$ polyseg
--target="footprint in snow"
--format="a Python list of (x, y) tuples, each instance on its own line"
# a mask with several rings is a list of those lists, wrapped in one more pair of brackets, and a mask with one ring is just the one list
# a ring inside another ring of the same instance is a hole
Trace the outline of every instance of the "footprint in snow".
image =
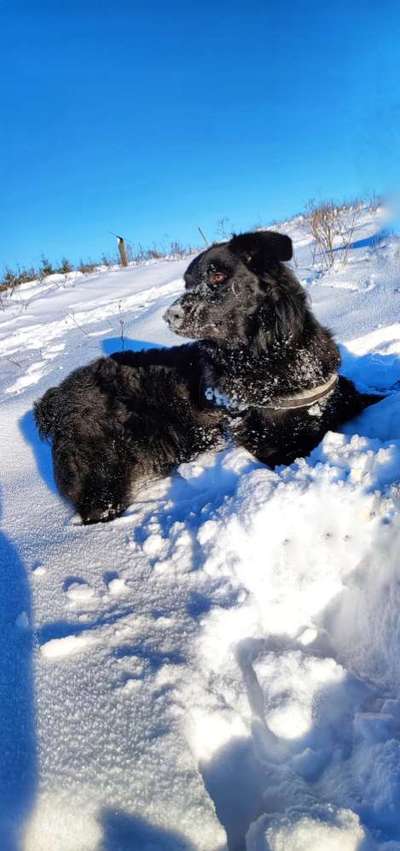
[(68, 602), (71, 608), (88, 607), (92, 606), (96, 597), (94, 589), (84, 580), (78, 577), (72, 577), (64, 582), (64, 591), (68, 600)]
[(120, 578), (118, 572), (110, 572), (104, 574), (104, 581), (107, 587), (108, 592), (112, 596), (120, 596), (126, 594), (129, 590), (129, 589), (124, 579)]
[(32, 575), (35, 577), (41, 577), (45, 575), (46, 573), (46, 568), (42, 562), (40, 561), (36, 561), (32, 567)]

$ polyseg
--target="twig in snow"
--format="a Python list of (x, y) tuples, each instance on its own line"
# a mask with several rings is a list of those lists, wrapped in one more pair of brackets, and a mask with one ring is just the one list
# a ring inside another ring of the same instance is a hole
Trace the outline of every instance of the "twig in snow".
[(23, 370), (23, 365), (17, 361), (8, 356), (4, 356), (7, 361), (16, 366), (20, 369)]
[(71, 312), (66, 315), (69, 316), (77, 327), (78, 327), (81, 332), (85, 334), (85, 336), (89, 337), (90, 336), (88, 332), (79, 324), (72, 313)]
[(124, 351), (125, 347), (125, 337), (124, 332), (125, 324), (123, 319), (121, 318), (120, 317), (119, 322), (121, 330), (120, 339), (121, 339), (122, 351)]

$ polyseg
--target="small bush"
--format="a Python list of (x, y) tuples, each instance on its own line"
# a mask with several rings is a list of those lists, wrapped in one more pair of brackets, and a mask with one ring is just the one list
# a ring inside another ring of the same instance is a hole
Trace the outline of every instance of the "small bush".
[(194, 252), (191, 246), (183, 246), (180, 242), (175, 240), (170, 243), (170, 247), (169, 252), (172, 256), (185, 257)]
[(39, 276), (37, 271), (32, 267), (27, 269), (18, 267), (15, 272), (7, 267), (0, 282), (0, 289), (3, 291), (9, 289), (14, 289), (21, 284), (37, 279)]
[(17, 276), (7, 267), (4, 273), (1, 284), (1, 289), (4, 290), (11, 288), (14, 288), (17, 284)]
[(50, 261), (42, 254), (41, 260), (41, 264), (39, 268), (39, 277), (42, 278), (55, 273), (55, 271)]
[(110, 256), (103, 253), (100, 260), (100, 265), (106, 266), (109, 267), (116, 265), (119, 261), (114, 257)]
[(72, 264), (67, 258), (63, 257), (59, 266), (56, 271), (59, 273), (64, 274), (68, 274), (73, 271), (74, 268)]
[(78, 266), (78, 270), (84, 274), (87, 274), (92, 272), (97, 268), (97, 264), (91, 261), (92, 260), (84, 261), (81, 259), (79, 264)]
[(147, 250), (147, 259), (162, 259), (162, 257), (166, 254), (154, 243), (153, 242), (153, 246)]

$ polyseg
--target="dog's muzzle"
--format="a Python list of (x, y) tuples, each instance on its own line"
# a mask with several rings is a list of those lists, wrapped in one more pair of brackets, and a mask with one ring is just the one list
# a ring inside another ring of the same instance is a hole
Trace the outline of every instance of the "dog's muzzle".
[(185, 313), (182, 307), (178, 304), (172, 304), (163, 315), (164, 319), (172, 330), (178, 330), (182, 326), (184, 321)]

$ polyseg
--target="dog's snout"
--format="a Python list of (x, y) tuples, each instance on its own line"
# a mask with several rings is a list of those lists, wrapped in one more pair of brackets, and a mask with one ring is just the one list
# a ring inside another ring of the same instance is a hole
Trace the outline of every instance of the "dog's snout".
[(164, 315), (164, 318), (168, 325), (173, 328), (178, 328), (182, 325), (184, 318), (184, 310), (179, 304), (175, 304), (168, 308)]

